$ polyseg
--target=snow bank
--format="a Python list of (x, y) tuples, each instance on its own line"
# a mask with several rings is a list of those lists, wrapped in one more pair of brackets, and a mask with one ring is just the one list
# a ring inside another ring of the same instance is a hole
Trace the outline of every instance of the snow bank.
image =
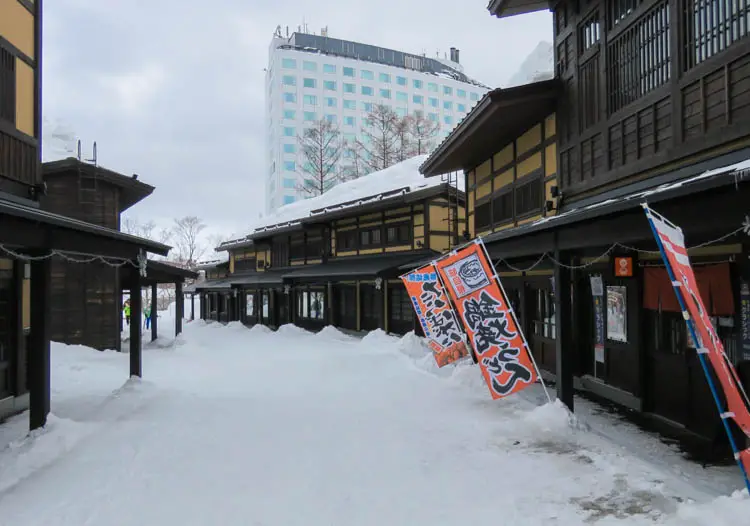
[(334, 326), (328, 325), (323, 328), (322, 330), (315, 334), (315, 338), (342, 342), (346, 342), (353, 341), (355, 338), (342, 332)]
[(256, 324), (249, 329), (249, 333), (256, 335), (268, 335), (273, 333), (273, 330), (266, 326), (260, 324)]
[(293, 324), (286, 324), (279, 327), (276, 333), (281, 336), (286, 336), (297, 337), (301, 336), (310, 335), (310, 332), (297, 326)]

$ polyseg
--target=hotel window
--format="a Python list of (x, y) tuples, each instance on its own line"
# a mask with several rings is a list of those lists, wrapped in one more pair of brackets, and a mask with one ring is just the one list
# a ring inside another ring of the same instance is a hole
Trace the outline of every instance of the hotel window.
[(444, 120), (445, 124), (450, 125), (454, 124), (453, 123), (453, 117), (449, 116), (445, 115), (447, 116), (444, 116)]
[(428, 83), (428, 91), (435, 92), (439, 91), (438, 90), (438, 85), (435, 83)]
[(400, 76), (396, 76), (396, 83), (400, 86), (406, 86), (407, 84), (407, 78), (405, 77)]
[(423, 80), (413, 79), (413, 87), (416, 89), (422, 89), (423, 87)]
[(445, 110), (451, 111), (453, 108), (453, 106), (452, 101), (444, 101), (443, 106)]
[(337, 116), (334, 114), (327, 114), (325, 117), (326, 121), (332, 124), (335, 124), (337, 121)]
[(284, 91), (283, 98), (284, 102), (291, 103), (296, 103), (297, 101), (297, 97), (295, 93), (285, 92)]
[(413, 95), (412, 100), (414, 104), (424, 105), (423, 104), (423, 96), (421, 95)]
[(286, 188), (292, 189), (296, 188), (296, 180), (292, 178), (284, 178), (283, 181), (283, 187)]
[(325, 90), (336, 91), (337, 87), (336, 85), (336, 81), (324, 81), (323, 84)]
[(343, 92), (346, 93), (356, 93), (356, 85), (354, 84), (348, 83), (344, 83), (343, 86)]
[(297, 65), (295, 59), (286, 58), (282, 58), (282, 68), (287, 69), (296, 69)]
[(336, 66), (334, 65), (328, 64), (324, 64), (323, 67), (323, 73), (330, 74), (335, 74), (336, 72)]
[(348, 67), (343, 67), (343, 76), (352, 78), (355, 77), (355, 72), (354, 68)]
[(453, 92), (453, 88), (449, 86), (443, 86), (443, 91), (444, 95), (452, 96)]
[(317, 71), (317, 65), (315, 62), (305, 61), (303, 63), (303, 70), (308, 71)]
[(282, 84), (286, 86), (296, 86), (296, 77), (292, 75), (284, 75), (282, 78)]
[(325, 99), (327, 108), (328, 107), (336, 107), (337, 105), (337, 99), (333, 97), (326, 97)]
[(439, 119), (439, 118), (438, 114), (434, 113), (429, 113), (428, 115), (428, 119), (431, 121), (437, 122)]
[(356, 134), (346, 133), (344, 134), (343, 135), (344, 139), (347, 143), (352, 144), (356, 142)]
[(372, 71), (366, 70), (361, 70), (361, 79), (366, 80), (374, 80), (374, 74)]
[(439, 101), (437, 98), (433, 98), (431, 97), (427, 100), (429, 100), (429, 105), (436, 108), (439, 107)]
[(466, 112), (466, 108), (465, 104), (458, 103), (457, 106), (457, 111), (460, 112)]
[(459, 98), (466, 98), (466, 91), (462, 89), (458, 88), (457, 87), (456, 94)]
[(304, 114), (304, 121), (308, 122), (312, 122), (317, 120), (316, 113), (314, 112), (309, 111), (305, 111)]
[(470, 98), (472, 101), (476, 101), (479, 100), (479, 96), (477, 93), (473, 92), (470, 94)]
[(303, 87), (308, 88), (316, 88), (317, 84), (316, 79), (310, 78), (304, 78), (303, 81)]
[(352, 116), (345, 116), (344, 119), (344, 125), (349, 126), (355, 126), (356, 124), (356, 118)]
[(303, 101), (305, 105), (317, 106), (317, 97), (313, 95), (304, 95), (303, 97)]
[(283, 152), (286, 153), (292, 154), (296, 153), (296, 146), (295, 144), (285, 143), (283, 146)]
[(391, 78), (390, 74), (384, 73), (380, 73), (379, 76), (379, 81), (385, 83), (389, 83), (391, 82)]
[(397, 107), (395, 110), (396, 114), (400, 117), (405, 117), (407, 114), (408, 113), (406, 108), (402, 107)]
[(293, 127), (284, 127), (283, 132), (284, 130), (284, 136), (290, 137), (294, 137), (295, 135), (295, 128)]
[(363, 102), (361, 103), (362, 107), (362, 110), (366, 112), (372, 112), (373, 108), (373, 104), (368, 102)]
[(408, 94), (404, 92), (396, 92), (396, 100), (402, 102), (408, 102)]
[(387, 89), (382, 89), (381, 87), (380, 92), (380, 96), (383, 98), (390, 99), (391, 97), (391, 90)]
[(296, 199), (295, 196), (285, 195), (283, 201), (284, 205), (294, 203)]
[(296, 114), (295, 110), (284, 110), (283, 114), (284, 118), (284, 119), (288, 119), (293, 120), (296, 118)]
[(293, 172), (296, 170), (296, 166), (295, 161), (284, 161), (284, 167), (285, 171)]
[(344, 99), (343, 102), (343, 108), (345, 109), (356, 110), (356, 101), (354, 100)]
[(373, 96), (374, 94), (374, 90), (372, 87), (368, 86), (361, 86), (361, 94), (367, 96)]

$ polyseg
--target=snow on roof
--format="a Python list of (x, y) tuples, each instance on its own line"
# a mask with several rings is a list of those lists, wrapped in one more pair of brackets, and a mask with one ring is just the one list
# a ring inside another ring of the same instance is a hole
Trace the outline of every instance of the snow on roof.
[[(272, 230), (279, 228), (298, 225), (303, 219), (330, 212), (360, 205), (437, 186), (447, 182), (441, 177), (426, 178), (417, 170), (428, 155), (419, 155), (385, 169), (357, 179), (338, 184), (322, 195), (298, 201), (281, 207), (257, 221), (245, 234), (227, 242), (225, 244), (237, 243), (253, 233)], [(464, 191), (464, 177), (458, 177), (455, 185), (459, 190)]]
[(215, 256), (210, 259), (203, 260), (196, 263), (196, 268), (210, 267), (216, 265), (228, 262), (229, 260), (229, 252), (217, 252)]

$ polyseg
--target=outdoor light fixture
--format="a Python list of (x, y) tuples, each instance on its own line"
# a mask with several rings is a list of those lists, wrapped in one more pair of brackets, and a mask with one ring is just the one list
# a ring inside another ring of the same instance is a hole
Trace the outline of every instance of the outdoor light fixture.
[(421, 240), (417, 240), (416, 242), (416, 246), (419, 248), (422, 248), (423, 246), (423, 242)]
[(285, 295), (289, 295), (290, 293), (290, 289), (291, 289), (290, 285), (284, 285), (284, 293)]
[(382, 281), (383, 281), (381, 277), (377, 277), (375, 280), (375, 286), (376, 290), (381, 290), (382, 286)]

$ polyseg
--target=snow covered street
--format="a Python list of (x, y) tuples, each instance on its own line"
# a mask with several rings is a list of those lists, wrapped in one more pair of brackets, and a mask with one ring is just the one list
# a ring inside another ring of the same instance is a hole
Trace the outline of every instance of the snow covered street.
[[(288, 325), (273, 333), (263, 327), (224, 326), (196, 321), (172, 346), (160, 342), (144, 351), (144, 381), (127, 380), (127, 354), (53, 345), (53, 414), (45, 431), (23, 439), (28, 414), (0, 426), (0, 461), (0, 525), (262, 525), (266, 526), (321, 525), (449, 525), (490, 523), (504, 525), (653, 524), (735, 526), (738, 518), (750, 516), (750, 501), (745, 492), (719, 498), (726, 484), (742, 487), (738, 470), (730, 468), (703, 470), (684, 461), (664, 444), (657, 444), (663, 465), (640, 458), (595, 430), (597, 426), (614, 428), (592, 414), (574, 423), (557, 404), (535, 405), (539, 389), (492, 403), (476, 367), (465, 363), (438, 370), (421, 341), (410, 334), (401, 339), (375, 332), (360, 340), (328, 328), (316, 335)], [(618, 434), (625, 443), (637, 439), (637, 432), (626, 426)]]

